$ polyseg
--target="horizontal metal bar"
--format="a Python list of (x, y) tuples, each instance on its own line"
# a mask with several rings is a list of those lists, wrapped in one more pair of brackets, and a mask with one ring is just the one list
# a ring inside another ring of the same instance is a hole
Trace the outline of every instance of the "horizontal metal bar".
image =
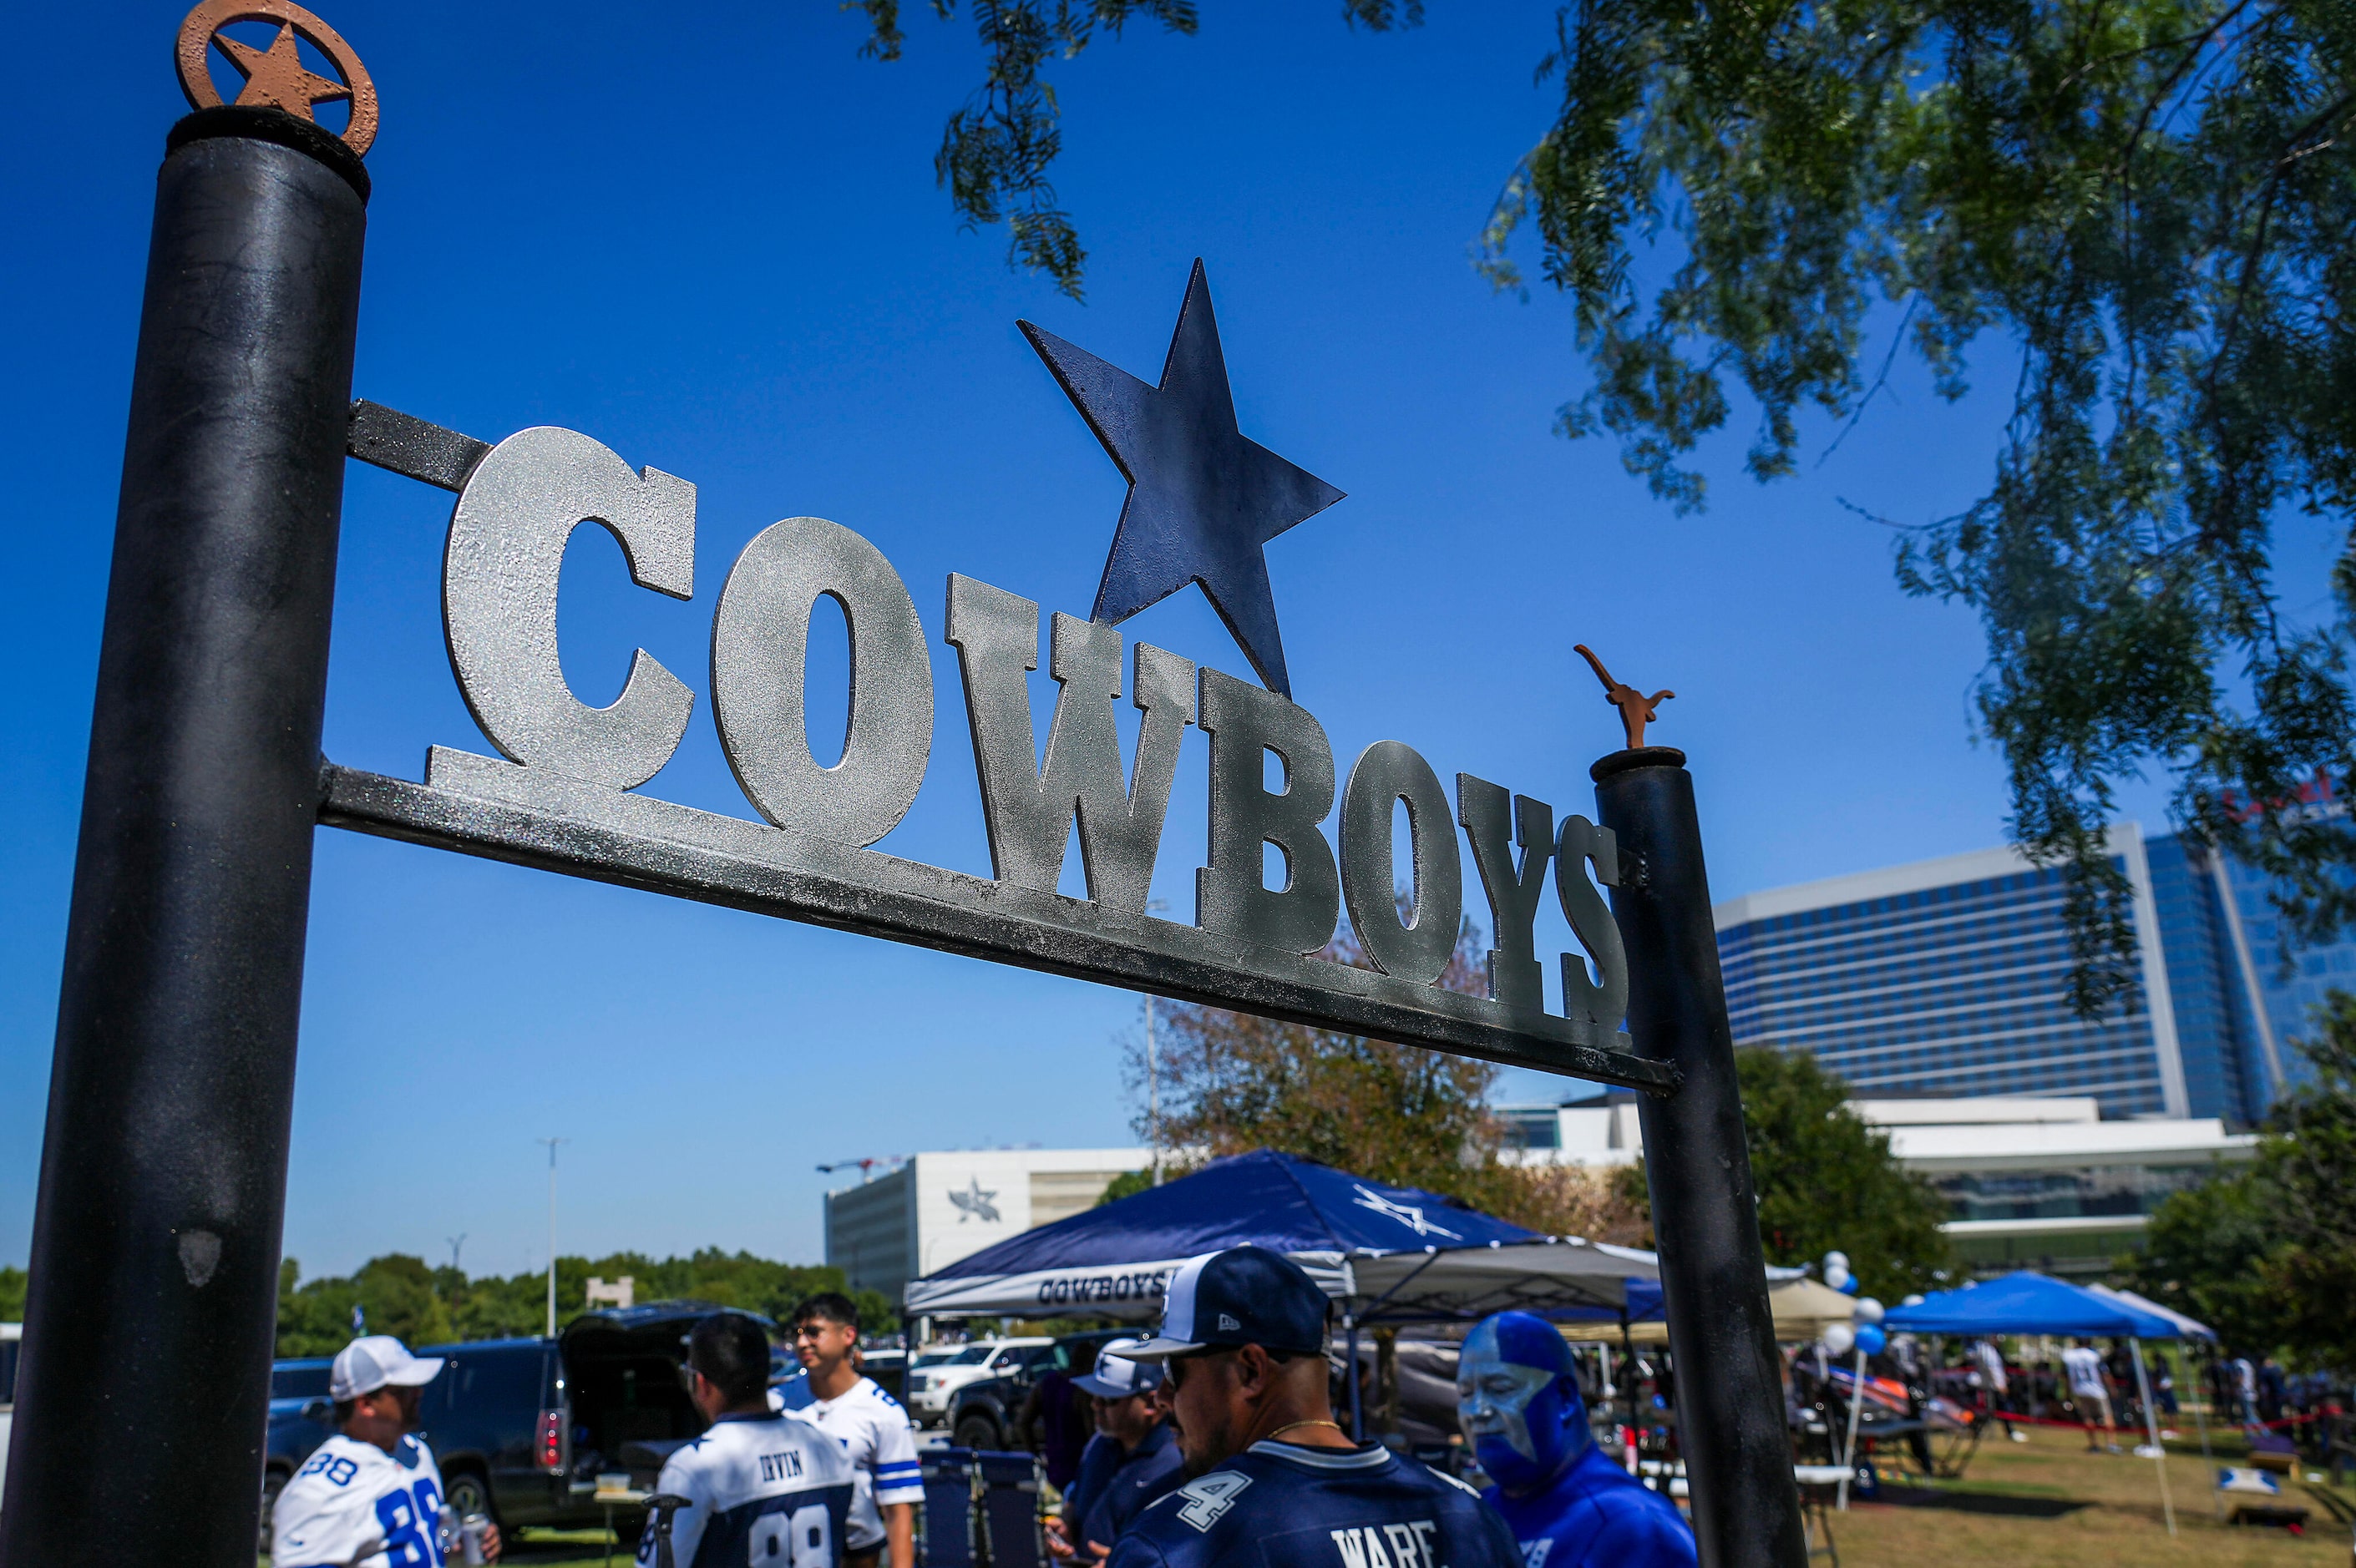
[(436, 746), (423, 784), (324, 763), (321, 822), (336, 827), (978, 957), (1146, 993), (1660, 1093), (1677, 1089), (1675, 1070), (1628, 1051), (1623, 1034), (1608, 1049), (1573, 1038), (1570, 1020), (1343, 965), (1241, 943), (1212, 932), (946, 869)]
[(351, 407), (347, 443), (348, 455), (396, 474), (453, 492), (461, 491), (474, 469), (490, 451), (491, 444), (366, 400), (356, 400)]

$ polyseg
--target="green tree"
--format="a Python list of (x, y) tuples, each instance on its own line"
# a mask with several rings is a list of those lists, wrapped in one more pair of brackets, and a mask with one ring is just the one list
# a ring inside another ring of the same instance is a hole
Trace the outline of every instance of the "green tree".
[(1812, 1263), (1832, 1249), (1847, 1253), (1864, 1292), (1894, 1302), (1909, 1292), (1935, 1288), (1953, 1262), (1942, 1225), (1948, 1206), (1925, 1179), (1903, 1170), (1891, 1154), (1887, 1134), (1868, 1125), (1848, 1109), (1847, 1086), (1805, 1052), (1757, 1046), (1737, 1051), (1737, 1063), (1763, 1247), (1769, 1263), (1786, 1266)]
[[(1795, 470), (1810, 411), (1834, 442), (1864, 415), (1901, 350), (1921, 358), (1947, 399), (1968, 390), (1970, 352), (1988, 342), (2012, 404), (1983, 496), (1949, 517), (1902, 519), (1895, 565), (1907, 592), (1964, 602), (1980, 613), (1991, 654), (1976, 692), (1980, 721), (2007, 761), (2015, 837), (2036, 860), (2064, 867), (2078, 1004), (2090, 1012), (2126, 994), (2136, 972), (2128, 883), (2104, 851), (2117, 782), (2155, 765), (2174, 773), (2176, 816), (2286, 880), (2277, 901), (2296, 933), (2319, 940), (2356, 915), (2356, 837), (2311, 818), (2298, 795), (2318, 774), (2356, 787), (2356, 711), (2346, 681), (2356, 549), (2343, 548), (2327, 614), (2286, 611), (2273, 581), (2275, 525), (2292, 511), (2344, 516), (2356, 488), (2356, 275), (2345, 242), (2356, 218), (2356, 10), (2296, 0), (1855, 0), (1818, 6), (1695, 5), (1688, 0), (1571, 0), (1530, 50), (1562, 91), (1553, 124), (1527, 151), (1500, 150), (1503, 184), (1477, 261), (1496, 287), (1520, 291), (1526, 240), (1538, 274), (1568, 299), (1590, 385), (1558, 411), (1563, 434), (1614, 438), (1628, 468), (1680, 513), (1707, 500), (1691, 455), (1734, 416), (1738, 389), (1758, 414), (1745, 465), (1762, 482)], [(1046, 176), (1062, 144), (1045, 68), (1134, 18), (1192, 33), (1194, 8), (1177, 0), (976, 0), (986, 83), (947, 123), (936, 171), (968, 226), (1012, 219), (1013, 258), (1076, 296), (1086, 254)], [(1343, 0), (1347, 23), (1379, 31), (1420, 21), (1419, 4)], [(901, 52), (898, 0), (862, 0), (874, 56)]]
[(1152, 1170), (1147, 1169), (1122, 1173), (1113, 1179), (1095, 1206), (1100, 1207), (1147, 1190), (1154, 1184)]
[(2356, 1362), (2356, 1322), (2348, 1307), (2356, 1297), (2356, 997), (2334, 989), (2312, 1014), (2313, 1035), (2296, 1043), (2314, 1075), (2279, 1098), (2261, 1135), (2254, 1165), (2165, 1200), (2151, 1217), (2146, 1253), (2133, 1264), (2139, 1287), (2213, 1327), (2227, 1343), (2250, 1354), (2281, 1349), (2312, 1365), (2340, 1368)]
[(2286, 1339), (2284, 1304), (2265, 1275), (2265, 1264), (2279, 1243), (2268, 1209), (2265, 1186), (2252, 1168), (2216, 1174), (2198, 1187), (2169, 1195), (2151, 1214), (2142, 1252), (2121, 1263), (2135, 1289), (2212, 1328), (2227, 1346), (2254, 1352), (2280, 1348)]
[(28, 1277), (26, 1270), (11, 1267), (0, 1267), (0, 1322), (21, 1322), (24, 1317)]
[(2335, 989), (2315, 1014), (2315, 1034), (2299, 1045), (2315, 1075), (2277, 1100), (2262, 1139), (2256, 1174), (2277, 1243), (2260, 1267), (2260, 1276), (2281, 1304), (2284, 1341), (2316, 1365), (2344, 1367), (2356, 1363), (2356, 997)]
[[(1517, 1178), (1494, 1159), (1503, 1136), (1487, 1103), (1498, 1069), (1483, 1061), (1193, 1004), (1162, 1003), (1160, 1036), (1161, 1135), (1167, 1149), (1219, 1157), (1267, 1147), (1391, 1184), (1425, 1188), (1511, 1218)], [(1479, 971), (1479, 939), (1467, 921), (1442, 985), (1470, 989)], [(1141, 1042), (1131, 1042), (1129, 1067), (1132, 1086), (1142, 1086), (1146, 1068)], [(1356, 951), (1346, 933), (1329, 952), (1348, 963)]]
[[(300, 1264), (285, 1259), (281, 1268), (277, 1352), (282, 1357), (331, 1355), (350, 1339), (353, 1307), (361, 1307), (369, 1331), (393, 1334), (412, 1345), (541, 1334), (546, 1325), (546, 1274), (471, 1277), (450, 1266), (430, 1268), (412, 1256), (391, 1254), (370, 1260), (352, 1275), (300, 1281)], [(820, 1291), (846, 1291), (847, 1280), (840, 1268), (783, 1263), (710, 1247), (683, 1257), (659, 1259), (626, 1252), (594, 1259), (560, 1255), (557, 1267), (559, 1327), (585, 1310), (587, 1280), (633, 1278), (637, 1300), (695, 1299), (761, 1314), (783, 1324), (800, 1302)], [(878, 1292), (850, 1292), (865, 1330), (882, 1334), (897, 1326), (897, 1308)]]

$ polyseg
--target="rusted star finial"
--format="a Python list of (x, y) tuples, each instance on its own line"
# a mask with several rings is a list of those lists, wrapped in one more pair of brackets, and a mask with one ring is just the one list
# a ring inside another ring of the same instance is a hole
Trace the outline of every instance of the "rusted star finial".
[(1644, 747), (1646, 724), (1657, 719), (1657, 704), (1676, 695), (1666, 688), (1649, 697), (1612, 677), (1597, 656), (1584, 645), (1575, 645), (1576, 651), (1583, 656), (1605, 688), (1607, 701), (1619, 709), (1629, 750)]
[[(356, 156), (365, 155), (378, 133), (379, 107), (373, 82), (350, 46), (327, 23), (290, 0), (203, 0), (184, 19), (176, 46), (176, 57), (183, 90), (193, 108), (217, 108), (222, 101), (210, 76), (209, 49), (216, 46), (246, 80), (235, 101), (239, 107), (274, 109), (316, 124), (315, 104), (349, 99), (350, 119), (340, 138)], [(240, 21), (275, 21), (280, 30), (265, 49), (226, 36), (221, 29)], [(339, 81), (316, 74), (302, 65), (296, 39), (309, 42), (327, 57), (343, 79)]]

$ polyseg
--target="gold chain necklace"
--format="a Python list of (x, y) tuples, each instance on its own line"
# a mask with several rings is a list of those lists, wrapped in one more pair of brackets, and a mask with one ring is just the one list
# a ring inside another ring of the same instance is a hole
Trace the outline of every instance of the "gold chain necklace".
[(1307, 1419), (1286, 1424), (1267, 1435), (1262, 1441), (1275, 1441), (1284, 1433), (1298, 1427), (1312, 1426), (1330, 1427), (1338, 1432), (1343, 1430), (1339, 1423), (1329, 1419)]

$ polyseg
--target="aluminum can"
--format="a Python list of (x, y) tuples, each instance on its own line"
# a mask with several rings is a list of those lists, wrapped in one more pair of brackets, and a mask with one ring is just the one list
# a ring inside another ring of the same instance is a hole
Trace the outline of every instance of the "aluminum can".
[(485, 1538), (488, 1521), (487, 1515), (477, 1513), (465, 1516), (459, 1527), (464, 1563), (473, 1568), (486, 1563)]

